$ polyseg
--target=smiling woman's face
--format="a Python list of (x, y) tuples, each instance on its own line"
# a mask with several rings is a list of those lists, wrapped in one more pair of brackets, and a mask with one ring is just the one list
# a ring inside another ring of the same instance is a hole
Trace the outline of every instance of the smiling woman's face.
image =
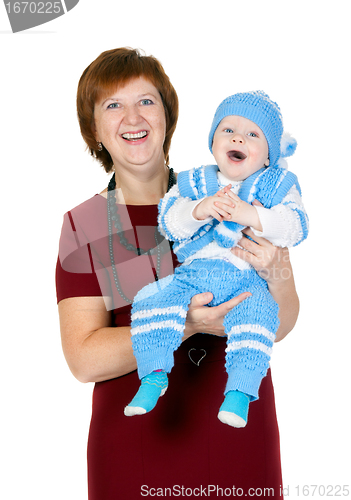
[(161, 96), (155, 86), (148, 80), (143, 77), (139, 77), (128, 82), (125, 86), (117, 88), (112, 94), (104, 97), (95, 104), (94, 114), (95, 128), (95, 137), (97, 142), (101, 142), (111, 155), (116, 170), (122, 168), (135, 171), (143, 167), (164, 168), (164, 156), (163, 147), (166, 131), (166, 118)]

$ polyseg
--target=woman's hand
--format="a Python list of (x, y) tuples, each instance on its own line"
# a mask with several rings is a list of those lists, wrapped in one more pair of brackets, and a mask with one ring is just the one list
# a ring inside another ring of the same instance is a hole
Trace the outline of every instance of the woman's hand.
[[(244, 236), (239, 242), (239, 245), (242, 249), (238, 247), (231, 249), (232, 253), (252, 265), (260, 276), (267, 281), (268, 285), (283, 281), (292, 277), (292, 269), (289, 256), (289, 252), (287, 248), (276, 247), (267, 240), (263, 238), (256, 236), (250, 228), (246, 228), (243, 232), (243, 234), (251, 237), (253, 241)], [(258, 201), (254, 200), (252, 205), (260, 206), (264, 206)]]
[[(256, 236), (250, 228), (247, 228), (243, 230), (244, 237), (237, 243), (241, 247), (236, 247), (231, 250), (232, 253), (253, 266), (259, 275), (269, 284), (289, 278), (292, 274), (292, 270), (289, 255), (289, 250), (285, 248), (276, 247), (267, 240), (263, 238)], [(244, 235), (250, 236), (251, 240)]]
[(193, 297), (190, 304), (185, 325), (183, 341), (189, 337), (197, 333), (206, 333), (221, 336), (225, 335), (223, 324), (224, 317), (228, 312), (230, 310), (252, 294), (248, 292), (245, 292), (232, 299), (217, 306), (209, 307), (207, 305), (213, 298), (212, 293), (208, 292), (206, 293), (198, 294)]
[[(265, 239), (255, 235), (251, 229), (247, 228), (243, 230), (244, 236), (239, 242), (241, 248), (237, 247), (231, 249), (232, 253), (252, 265), (259, 275), (266, 280), (269, 290), (279, 307), (279, 313), (280, 325), (276, 335), (276, 341), (282, 340), (293, 328), (297, 320), (299, 309), (299, 299), (296, 291), (292, 267), (290, 262), (289, 251), (287, 248), (276, 247)], [(254, 241), (249, 240), (245, 235), (250, 236)], [(255, 201), (254, 204), (263, 206), (260, 203)]]

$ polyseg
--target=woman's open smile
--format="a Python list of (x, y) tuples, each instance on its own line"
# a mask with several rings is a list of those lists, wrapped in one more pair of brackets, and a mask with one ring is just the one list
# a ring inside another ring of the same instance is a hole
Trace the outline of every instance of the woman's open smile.
[(164, 157), (162, 148), (166, 131), (166, 118), (161, 96), (155, 86), (143, 76), (130, 81), (124, 86), (115, 90), (111, 95), (105, 96), (96, 104), (94, 112), (96, 140), (102, 143), (111, 155), (116, 169), (120, 168), (131, 169), (137, 165), (156, 166), (160, 167), (164, 165)]
[(136, 142), (140, 143), (141, 140), (146, 138), (148, 134), (149, 133), (145, 130), (135, 133), (126, 133), (122, 134), (122, 138), (130, 142), (136, 143)]

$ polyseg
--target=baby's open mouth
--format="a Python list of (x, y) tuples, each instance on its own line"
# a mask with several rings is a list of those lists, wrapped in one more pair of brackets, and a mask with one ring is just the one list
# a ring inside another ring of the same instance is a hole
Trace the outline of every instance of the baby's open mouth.
[(128, 133), (122, 134), (122, 138), (123, 138), (130, 141), (135, 141), (144, 138), (149, 133), (146, 131), (141, 131), (137, 133)]
[(234, 150), (232, 150), (228, 152), (227, 155), (232, 161), (238, 162), (243, 160), (246, 159), (246, 155), (240, 151)]

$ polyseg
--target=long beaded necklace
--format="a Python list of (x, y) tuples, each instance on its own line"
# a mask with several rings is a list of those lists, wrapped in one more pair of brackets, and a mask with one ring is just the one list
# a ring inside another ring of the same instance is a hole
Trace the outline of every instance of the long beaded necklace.
[[(127, 303), (131, 304), (133, 302), (124, 294), (119, 281), (114, 259), (112, 233), (112, 224), (114, 225), (120, 242), (127, 250), (132, 251), (138, 256), (147, 254), (153, 267), (152, 259), (151, 256), (156, 254), (156, 274), (155, 279), (158, 280), (160, 271), (162, 246), (161, 245), (161, 236), (156, 225), (154, 238), (155, 236), (156, 247), (146, 250), (135, 246), (131, 243), (129, 243), (124, 234), (116, 202), (115, 190), (116, 188), (115, 174), (114, 173), (108, 184), (107, 201), (107, 214), (109, 238), (109, 252), (112, 271), (116, 288), (119, 294)], [(169, 170), (169, 177), (167, 191), (168, 192), (175, 183), (176, 185), (176, 178), (172, 167)]]

